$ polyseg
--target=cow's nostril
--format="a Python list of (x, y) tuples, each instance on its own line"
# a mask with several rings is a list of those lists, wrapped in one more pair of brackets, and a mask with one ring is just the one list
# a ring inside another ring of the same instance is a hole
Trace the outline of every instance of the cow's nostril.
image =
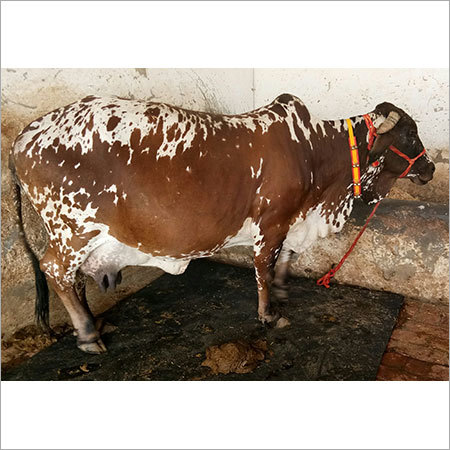
[(431, 172), (434, 173), (435, 171), (435, 166), (434, 163), (431, 169)]

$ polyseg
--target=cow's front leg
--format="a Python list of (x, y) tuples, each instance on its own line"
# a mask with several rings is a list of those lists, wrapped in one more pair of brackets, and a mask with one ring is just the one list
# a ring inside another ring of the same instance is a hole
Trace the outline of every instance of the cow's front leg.
[(275, 263), (282, 244), (279, 240), (272, 240), (272, 244), (267, 240), (262, 238), (254, 243), (254, 262), (256, 278), (258, 290), (258, 315), (260, 322), (281, 327), (288, 325), (289, 321), (281, 316), (280, 313), (273, 308), (270, 303), (270, 287), (273, 277), (273, 272)]
[(275, 268), (275, 274), (274, 279), (272, 283), (272, 292), (276, 299), (281, 303), (288, 303), (288, 290), (287, 281), (289, 269), (290, 262), (293, 252), (283, 247), (280, 252), (279, 258)]

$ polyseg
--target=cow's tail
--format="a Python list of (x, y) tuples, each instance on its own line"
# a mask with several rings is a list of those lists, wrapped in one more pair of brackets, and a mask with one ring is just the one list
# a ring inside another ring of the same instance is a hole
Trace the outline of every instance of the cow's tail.
[(14, 201), (18, 218), (19, 230), (19, 235), (24, 245), (26, 252), (31, 260), (35, 276), (36, 299), (35, 304), (35, 317), (37, 325), (43, 330), (47, 332), (50, 332), (49, 319), (49, 291), (45, 274), (40, 270), (39, 259), (31, 247), (25, 233), (23, 221), (22, 207), (21, 186), (15, 172), (15, 168), (11, 157), (9, 161), (9, 166), (13, 173), (14, 189)]

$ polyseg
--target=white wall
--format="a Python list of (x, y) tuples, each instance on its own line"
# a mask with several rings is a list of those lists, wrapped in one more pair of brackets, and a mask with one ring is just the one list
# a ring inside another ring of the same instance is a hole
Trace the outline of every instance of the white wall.
[(25, 115), (41, 114), (51, 109), (76, 100), (85, 95), (113, 95), (165, 102), (188, 108), (228, 113), (242, 112), (251, 109), (253, 96), (252, 87), (253, 70), (249, 69), (2, 69), (2, 106), (8, 109), (15, 109)]
[(255, 69), (255, 105), (260, 106), (269, 102), (277, 95), (282, 92), (292, 93), (301, 98), (313, 114), (323, 119), (337, 119), (368, 112), (381, 102), (388, 101), (403, 109), (413, 117), (418, 124), (420, 136), (425, 146), (435, 153), (436, 150), (444, 150), (448, 159), (449, 135), (449, 69)]

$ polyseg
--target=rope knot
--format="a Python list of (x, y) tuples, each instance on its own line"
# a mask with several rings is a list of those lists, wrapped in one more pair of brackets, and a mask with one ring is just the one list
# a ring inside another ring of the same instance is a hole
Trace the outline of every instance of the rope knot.
[(316, 284), (320, 286), (325, 286), (323, 287), (329, 288), (331, 279), (333, 278), (336, 272), (336, 269), (333, 268), (329, 270), (324, 276), (317, 280)]

